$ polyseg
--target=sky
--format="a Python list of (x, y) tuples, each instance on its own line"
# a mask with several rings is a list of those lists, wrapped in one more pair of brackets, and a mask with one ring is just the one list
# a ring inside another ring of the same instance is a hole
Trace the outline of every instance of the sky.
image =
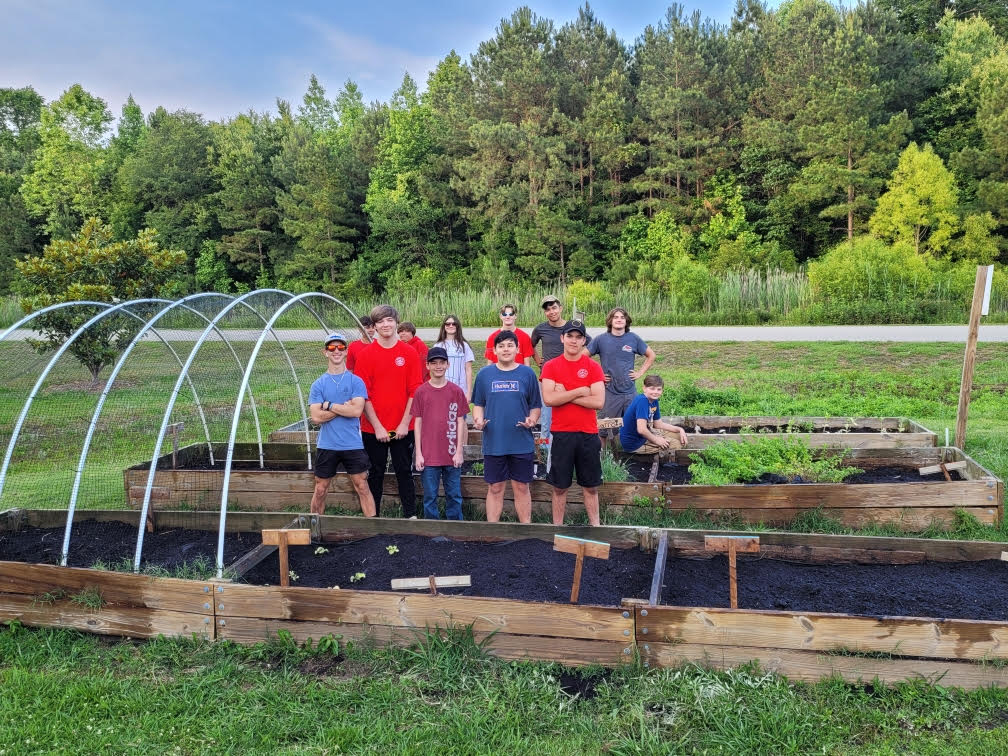
[[(230, 0), (146, 0), (0, 0), (0, 87), (32, 86), (49, 102), (75, 83), (105, 100), (116, 117), (130, 93), (146, 114), (161, 105), (170, 111), (185, 109), (201, 113), (209, 120), (223, 120), (246, 111), (275, 112), (277, 97), (299, 104), (313, 72), (332, 98), (349, 78), (358, 84), (366, 102), (388, 100), (408, 71), (423, 90), (429, 72), (453, 49), (466, 60), (521, 3), (492, 0), (446, 0), (436, 3), (401, 0), (384, 0), (380, 3), (313, 0)], [(646, 0), (597, 0), (589, 4), (597, 17), (629, 45), (649, 26), (663, 21), (669, 3)], [(547, 0), (527, 3), (535, 13), (559, 26), (576, 19), (581, 2), (573, 0)], [(704, 15), (724, 24), (730, 19), (735, 0), (685, 0), (687, 12), (699, 7)]]

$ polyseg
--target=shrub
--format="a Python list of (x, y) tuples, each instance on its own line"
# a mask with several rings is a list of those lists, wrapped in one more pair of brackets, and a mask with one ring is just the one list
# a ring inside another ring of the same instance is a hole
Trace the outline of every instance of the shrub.
[(705, 265), (694, 261), (685, 256), (680, 256), (674, 259), (661, 258), (656, 266), (656, 271), (663, 286), (678, 302), (681, 309), (697, 311), (716, 307), (718, 282)]
[(921, 301), (929, 296), (936, 278), (925, 257), (917, 254), (907, 244), (890, 245), (868, 236), (840, 244), (830, 250), (821, 258), (810, 263), (808, 275), (814, 302), (824, 319), (840, 322), (874, 322), (879, 319), (901, 321), (915, 314)]
[(577, 280), (567, 286), (565, 297), (571, 308), (576, 303), (577, 308), (585, 313), (592, 312), (603, 312), (609, 307), (613, 297), (603, 283)]
[(857, 468), (842, 466), (842, 456), (829, 456), (816, 460), (806, 441), (801, 438), (764, 437), (748, 441), (719, 441), (700, 451), (689, 469), (694, 485), (728, 485), (738, 483), (754, 482), (767, 474), (780, 476), (792, 482), (840, 482), (861, 470)]

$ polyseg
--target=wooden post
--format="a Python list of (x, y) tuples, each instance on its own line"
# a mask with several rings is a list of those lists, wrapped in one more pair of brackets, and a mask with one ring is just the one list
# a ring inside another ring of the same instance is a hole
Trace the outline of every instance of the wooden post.
[(578, 598), (584, 558), (586, 556), (602, 559), (609, 559), (610, 544), (602, 542), (559, 535), (555, 535), (554, 540), (554, 550), (569, 553), (574, 553), (576, 557), (570, 603), (576, 603)]
[(649, 605), (654, 606), (658, 605), (660, 601), (662, 584), (667, 556), (668, 540), (668, 530), (663, 530), (660, 536), (652, 582), (649, 598)]
[(179, 434), (184, 428), (184, 423), (180, 422), (169, 425), (167, 429), (172, 435), (172, 465), (173, 469), (177, 469), (177, 456), (179, 448)]
[(971, 308), (961, 381), (955, 429), (955, 444), (960, 450), (964, 448), (968, 408), (972, 386), (979, 323), (983, 308), (983, 304), (988, 275), (992, 273), (989, 266), (979, 266), (977, 270)]
[(278, 550), (280, 578), (280, 586), (289, 587), (289, 574), (288, 545), (307, 545), (311, 543), (311, 534), (309, 529), (264, 529), (262, 533), (262, 540), (264, 545), (276, 546)]
[(708, 551), (727, 552), (729, 563), (730, 603), (732, 609), (738, 609), (737, 588), (737, 575), (736, 554), (758, 552), (760, 548), (759, 536), (715, 536), (705, 535), (705, 549)]

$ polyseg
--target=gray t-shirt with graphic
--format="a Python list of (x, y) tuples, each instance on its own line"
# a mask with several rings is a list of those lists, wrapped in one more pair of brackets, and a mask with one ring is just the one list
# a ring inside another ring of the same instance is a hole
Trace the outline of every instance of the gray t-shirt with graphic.
[(592, 356), (599, 355), (602, 368), (613, 379), (606, 386), (607, 392), (615, 394), (636, 394), (635, 382), (629, 377), (629, 372), (633, 370), (636, 355), (646, 355), (647, 345), (636, 333), (627, 332), (619, 336), (606, 332), (595, 337), (587, 347), (588, 354)]

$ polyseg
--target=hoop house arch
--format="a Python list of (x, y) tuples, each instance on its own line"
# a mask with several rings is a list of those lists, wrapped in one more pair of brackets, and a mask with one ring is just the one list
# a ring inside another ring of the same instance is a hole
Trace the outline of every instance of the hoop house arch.
[[(235, 298), (230, 295), (215, 292), (194, 294), (172, 303), (162, 309), (147, 321), (123, 351), (112, 370), (97, 403), (87, 430), (75, 474), (70, 497), (61, 555), (61, 565), (66, 566), (67, 562), (71, 532), (81, 480), (97, 424), (106, 400), (120, 372), (134, 349), (148, 332), (153, 332), (173, 355), (181, 368), (185, 365), (182, 359), (171, 345), (154, 326), (157, 322), (177, 308), (181, 308), (210, 323), (210, 318), (189, 304), (193, 302), (211, 298), (219, 298), (230, 301)], [(208, 448), (211, 464), (213, 463), (213, 451), (210, 431), (197, 389), (188, 374), (186, 378), (192, 392)], [(243, 369), (242, 361), (224, 333), (214, 326), (215, 330), (234, 358), (239, 369)], [(255, 414), (255, 400), (250, 391), (250, 403)]]
[[(227, 501), (235, 441), (240, 419), (240, 408), (251, 377), (257, 356), (267, 336), (267, 331), (272, 331), (272, 327), (276, 320), (292, 307), (310, 298), (319, 298), (333, 302), (349, 313), (363, 334), (364, 330), (355, 315), (339, 300), (327, 294), (316, 292), (297, 295), (285, 303), (275, 312), (253, 348), (235, 404), (238, 409), (232, 421), (231, 431), (229, 435), (227, 453), (223, 475), (221, 498), (217, 558), (217, 578), (223, 577), (223, 556), (225, 529), (227, 513)], [(144, 528), (139, 528), (139, 539), (142, 544)], [(301, 404), (304, 408), (303, 395), (298, 387)], [(306, 310), (318, 316), (312, 308), (305, 305)], [(137, 561), (139, 558), (139, 548), (138, 546)], [(305, 428), (309, 427), (306, 419)]]
[(111, 306), (100, 312), (84, 323), (58, 348), (49, 362), (40, 374), (33, 387), (28, 398), (23, 404), (22, 409), (14, 426), (0, 471), (0, 495), (2, 495), (8, 469), (13, 453), (16, 444), (28, 413), (46, 378), (62, 356), (73, 344), (76, 340), (94, 324), (111, 315), (122, 312), (144, 322), (142, 318), (129, 310), (128, 308), (146, 304), (170, 303), (170, 300), (155, 298), (145, 298), (125, 302)]
[[(262, 316), (247, 301), (253, 298), (271, 295), (278, 295), (287, 299), (261, 329), (260, 334), (245, 371), (246, 378), (254, 366), (259, 347), (268, 335), (272, 335), (279, 345), (293, 376), (299, 399), (304, 424), (307, 430), (308, 421), (301, 388), (296, 369), (282, 340), (272, 327), (278, 316), (287, 310), (292, 299), (301, 299), (310, 295), (295, 295), (279, 289), (260, 289), (238, 297), (221, 310), (199, 336), (176, 382), (164, 412), (151, 460), (141, 508), (133, 569), (139, 572), (145, 531), (143, 525), (147, 519), (157, 468), (157, 463), (172, 413), (182, 384), (203, 344), (219, 322), (240, 304)], [(261, 435), (257, 424), (260, 466), (264, 466)], [(327, 325), (318, 313), (306, 307), (324, 329)], [(243, 388), (237, 400), (238, 404), (244, 400), (244, 380)], [(235, 418), (240, 417), (240, 410), (235, 412)], [(346, 309), (339, 300), (332, 300), (337, 302)]]
[(93, 306), (105, 309), (111, 308), (114, 304), (108, 303), (82, 300), (54, 304), (28, 314), (24, 317), (16, 322), (0, 334), (0, 341), (3, 341), (7, 336), (39, 316), (60, 309), (73, 306)]

